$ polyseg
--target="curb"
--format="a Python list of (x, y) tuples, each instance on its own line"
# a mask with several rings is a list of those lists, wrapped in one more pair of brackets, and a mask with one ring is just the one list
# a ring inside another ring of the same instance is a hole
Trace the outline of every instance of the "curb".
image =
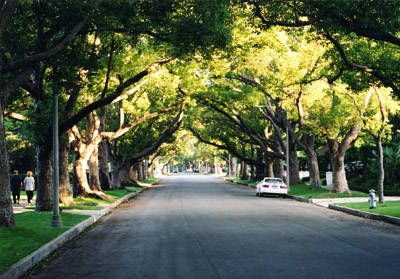
[(131, 193), (119, 199), (107, 207), (103, 209), (98, 211), (96, 215), (92, 216), (71, 228), (54, 239), (44, 245), (37, 250), (33, 252), (29, 255), (20, 260), (9, 268), (6, 272), (0, 275), (0, 279), (20, 278), (24, 274), (33, 267), (67, 242), (77, 236), (83, 231), (95, 223), (114, 209), (124, 202), (135, 197), (139, 194), (148, 188), (143, 188), (138, 191)]
[(400, 218), (383, 215), (376, 214), (368, 212), (357, 210), (351, 208), (340, 206), (335, 205), (333, 204), (329, 204), (328, 208), (346, 213), (356, 216), (368, 219), (376, 220), (400, 226)]

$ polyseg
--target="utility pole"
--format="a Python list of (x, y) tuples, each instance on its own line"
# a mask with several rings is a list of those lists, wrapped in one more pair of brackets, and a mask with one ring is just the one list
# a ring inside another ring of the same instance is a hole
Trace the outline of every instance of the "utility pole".
[(53, 96), (53, 213), (51, 223), (51, 227), (62, 227), (62, 222), (59, 210), (59, 137), (58, 128), (59, 130), (58, 123), (58, 96), (57, 87), (54, 87)]

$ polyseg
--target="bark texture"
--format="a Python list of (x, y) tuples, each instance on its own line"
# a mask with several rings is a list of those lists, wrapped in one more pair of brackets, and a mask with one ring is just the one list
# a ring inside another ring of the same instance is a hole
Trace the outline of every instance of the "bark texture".
[(10, 227), (15, 225), (15, 221), (14, 217), (12, 204), (11, 197), (9, 176), (9, 168), (8, 155), (6, 145), (5, 135), (4, 120), (3, 116), (4, 114), (3, 105), (0, 100), (0, 227)]
[(72, 204), (73, 202), (73, 190), (70, 183), (68, 166), (69, 164), (68, 158), (69, 152), (69, 147), (66, 141), (61, 141), (60, 148), (59, 157), (60, 155), (60, 181), (59, 183), (60, 201), (63, 205), (68, 206)]
[(52, 210), (52, 170), (51, 155), (51, 151), (48, 144), (40, 144), (38, 150), (39, 154), (38, 155), (39, 167), (37, 175), (38, 181), (36, 181), (37, 196), (36, 203), (36, 211), (48, 211)]
[(340, 143), (335, 139), (328, 139), (328, 143), (333, 174), (333, 186), (332, 191), (340, 193), (345, 192), (350, 192), (347, 181), (345, 171), (345, 163), (344, 165), (345, 155), (346, 151), (352, 146), (362, 128), (361, 124), (355, 126), (350, 129), (346, 135)]
[(316, 189), (322, 188), (322, 184), (321, 184), (319, 168), (318, 161), (318, 156), (316, 151), (315, 150), (315, 135), (309, 136), (311, 135), (304, 134), (302, 138), (301, 143), (305, 152), (307, 156), (307, 160), (309, 168), (310, 178), (310, 186), (311, 188)]
[(290, 168), (289, 172), (290, 178), (290, 184), (292, 185), (300, 183), (299, 168), (299, 161), (297, 155), (297, 146), (295, 142), (294, 141), (290, 141), (289, 162)]

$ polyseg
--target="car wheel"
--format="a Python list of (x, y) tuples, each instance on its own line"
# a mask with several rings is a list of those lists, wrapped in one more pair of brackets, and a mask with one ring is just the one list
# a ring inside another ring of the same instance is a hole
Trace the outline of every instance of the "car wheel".
[(263, 197), (263, 193), (260, 192), (259, 195), (261, 197)]
[(259, 196), (259, 192), (256, 192), (256, 196)]

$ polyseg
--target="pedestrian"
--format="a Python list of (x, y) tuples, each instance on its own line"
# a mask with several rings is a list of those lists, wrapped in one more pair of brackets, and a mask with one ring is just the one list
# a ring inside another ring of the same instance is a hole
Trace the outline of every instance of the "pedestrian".
[(33, 196), (33, 194), (35, 185), (35, 181), (32, 175), (34, 174), (30, 171), (27, 172), (27, 177), (25, 177), (24, 182), (25, 189), (27, 196), (28, 201), (28, 205), (32, 205), (31, 200), (32, 202)]
[(18, 174), (18, 170), (14, 170), (14, 174), (11, 179), (10, 182), (13, 201), (14, 204), (19, 204), (20, 198), (20, 191), (22, 187), (22, 181), (19, 175)]

